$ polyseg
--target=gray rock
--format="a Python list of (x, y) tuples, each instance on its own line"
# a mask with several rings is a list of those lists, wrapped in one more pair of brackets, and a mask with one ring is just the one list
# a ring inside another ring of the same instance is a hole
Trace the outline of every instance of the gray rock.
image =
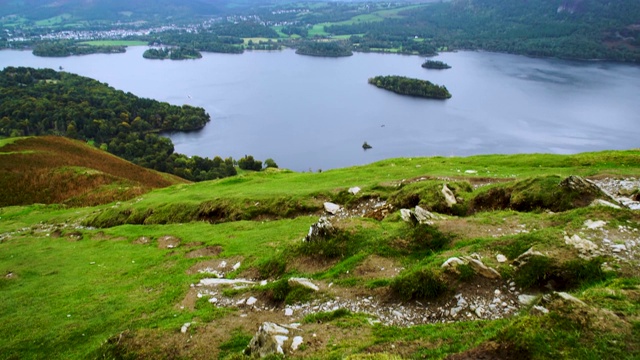
[(564, 238), (566, 244), (572, 246), (580, 251), (585, 252), (592, 252), (598, 250), (598, 246), (592, 242), (588, 240), (580, 238), (577, 234), (570, 237), (566, 236)]
[(300, 345), (304, 342), (303, 337), (299, 336), (295, 336), (292, 341), (291, 346), (291, 350), (294, 351), (298, 349)]
[(337, 214), (341, 209), (341, 206), (330, 202), (326, 202), (325, 201), (324, 206), (325, 211), (333, 215)]
[(468, 263), (474, 271), (478, 274), (482, 276), (490, 279), (494, 279), (501, 278), (501, 277), (500, 273), (495, 270), (495, 269), (488, 267), (481, 262), (481, 261), (474, 259), (466, 259), (469, 261)]
[(529, 305), (533, 304), (537, 297), (533, 295), (529, 295), (523, 294), (518, 296), (518, 300), (520, 304), (525, 305)]
[(261, 325), (245, 350), (244, 353), (253, 357), (260, 357), (260, 358), (275, 354), (284, 354), (285, 343), (289, 338), (289, 330), (281, 325), (269, 322), (266, 322)]
[(451, 207), (455, 204), (457, 204), (457, 201), (453, 192), (448, 188), (446, 184), (443, 184), (442, 193), (448, 206)]
[(288, 279), (288, 284), (291, 286), (301, 286), (310, 289), (314, 291), (319, 291), (319, 287), (316, 285), (310, 280), (306, 278), (292, 278)]
[(588, 206), (602, 206), (609, 207), (617, 209), (622, 209), (622, 207), (618, 205), (608, 201), (601, 199), (596, 199)]
[(549, 310), (544, 307), (536, 305), (531, 308), (530, 313), (533, 315), (541, 315), (548, 314), (549, 312)]
[(497, 254), (496, 256), (496, 260), (500, 263), (505, 263), (507, 261), (507, 257), (502, 254)]
[(599, 220), (594, 221), (590, 219), (589, 219), (584, 222), (584, 226), (588, 229), (593, 230), (598, 229), (603, 227), (607, 224), (605, 221)]
[(188, 330), (191, 325), (191, 323), (185, 323), (181, 328), (181, 333), (187, 333)]
[(416, 206), (412, 214), (417, 222), (421, 224), (427, 224), (431, 225), (433, 224), (432, 220), (437, 220), (442, 218), (442, 217), (434, 214), (424, 209), (419, 206)]
[(443, 268), (448, 268), (455, 269), (458, 265), (462, 265), (465, 264), (465, 261), (464, 261), (459, 258), (455, 257), (452, 257), (448, 259), (440, 266)]
[(521, 266), (525, 264), (531, 257), (538, 256), (545, 257), (545, 255), (538, 251), (534, 251), (532, 247), (527, 250), (527, 251), (516, 258), (513, 263), (517, 266)]
[(411, 210), (407, 209), (402, 209), (400, 210), (401, 218), (404, 220), (402, 221), (413, 223), (414, 221), (414, 219)]
[(323, 216), (318, 220), (319, 221), (311, 226), (307, 235), (302, 241), (309, 242), (324, 240), (327, 237), (332, 235), (336, 231), (332, 224), (328, 219), (328, 218)]
[(360, 188), (356, 186), (357, 187), (352, 187), (348, 189), (348, 192), (354, 195), (357, 195), (361, 190), (361, 188)]
[(555, 292), (554, 295), (564, 300), (572, 303), (577, 305), (586, 306), (586, 303), (585, 303), (579, 299), (567, 293), (563, 292)]

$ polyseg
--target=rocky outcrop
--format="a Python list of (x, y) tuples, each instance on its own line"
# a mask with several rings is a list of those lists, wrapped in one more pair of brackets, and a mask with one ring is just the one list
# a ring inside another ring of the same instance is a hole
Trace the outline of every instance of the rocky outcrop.
[(302, 240), (306, 242), (310, 242), (322, 240), (332, 235), (335, 231), (334, 227), (327, 217), (322, 216), (319, 221), (311, 226), (307, 235)]
[(497, 279), (501, 278), (500, 273), (494, 269), (485, 265), (480, 259), (467, 256), (461, 258), (455, 257), (450, 258), (444, 262), (441, 266), (442, 268), (457, 272), (456, 268), (461, 265), (469, 265), (472, 270), (477, 274), (486, 278), (493, 279)]
[(300, 336), (291, 337), (291, 331), (296, 330), (292, 328), (270, 322), (263, 322), (245, 350), (243, 354), (257, 358), (261, 358), (276, 354), (284, 355), (296, 350), (302, 344), (303, 340)]
[(454, 193), (448, 188), (446, 184), (443, 184), (442, 193), (445, 198), (448, 207), (452, 207), (453, 205), (457, 204), (457, 201)]
[(288, 284), (291, 286), (299, 286), (310, 289), (314, 291), (319, 291), (319, 287), (310, 280), (306, 278), (291, 278), (289, 279), (288, 280)]
[(433, 220), (443, 219), (438, 215), (432, 213), (424, 209), (419, 206), (415, 206), (414, 210), (406, 209), (401, 209), (400, 211), (402, 219), (406, 222), (414, 224), (420, 224), (433, 225)]

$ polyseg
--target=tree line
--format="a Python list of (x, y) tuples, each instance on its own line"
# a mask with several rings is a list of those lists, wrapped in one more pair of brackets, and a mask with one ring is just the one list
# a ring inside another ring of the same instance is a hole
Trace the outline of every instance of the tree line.
[(223, 159), (217, 156), (212, 159), (175, 153), (173, 144), (170, 139), (158, 135), (158, 132), (199, 130), (211, 119), (204, 109), (187, 105), (179, 106), (140, 97), (110, 87), (93, 79), (50, 69), (38, 69), (23, 67), (8, 67), (0, 72), (0, 136), (10, 137), (46, 135), (58, 135), (88, 141), (105, 150), (141, 166), (173, 174), (195, 182), (235, 175), (237, 162), (231, 158)]

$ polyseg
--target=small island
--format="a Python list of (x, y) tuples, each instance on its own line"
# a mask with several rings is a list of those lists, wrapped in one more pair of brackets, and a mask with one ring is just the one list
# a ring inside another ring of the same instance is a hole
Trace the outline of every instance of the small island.
[(202, 54), (198, 51), (192, 48), (183, 47), (171, 48), (166, 47), (162, 48), (151, 48), (147, 50), (143, 53), (143, 57), (147, 59), (158, 59), (162, 60), (166, 59), (177, 60), (194, 59), (198, 59), (202, 58)]
[(304, 43), (297, 49), (296, 54), (312, 56), (325, 57), (341, 57), (352, 56), (353, 53), (348, 46), (340, 42), (336, 41), (321, 42), (319, 41), (310, 41)]
[(451, 66), (441, 61), (430, 60), (426, 60), (421, 66), (424, 68), (429, 69), (439, 69), (437, 70), (447, 69), (451, 68)]
[(451, 98), (451, 95), (445, 86), (437, 85), (425, 80), (416, 79), (400, 76), (376, 76), (368, 80), (369, 84), (403, 95), (407, 95), (426, 98), (437, 99), (446, 99)]
[(363, 149), (366, 150), (370, 149), (373, 147), (370, 145), (365, 141), (362, 146)]

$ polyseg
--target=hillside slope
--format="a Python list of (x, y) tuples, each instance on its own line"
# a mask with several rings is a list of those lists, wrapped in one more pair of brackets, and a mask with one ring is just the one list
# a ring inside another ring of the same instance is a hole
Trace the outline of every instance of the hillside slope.
[(154, 189), (187, 182), (177, 177), (143, 168), (81, 142), (62, 137), (47, 136), (4, 140), (4, 146), (0, 147), (0, 206), (25, 205), (36, 203), (52, 204), (62, 203), (74, 206), (90, 206), (115, 201), (127, 200)]
[[(563, 155), (500, 155), (391, 159), (363, 166), (312, 173), (272, 170), (199, 183), (170, 186), (121, 203), (69, 209), (43, 205), (0, 207), (0, 288), (5, 298), (0, 304), (0, 351), (7, 359), (250, 359), (241, 353), (251, 343), (273, 344), (273, 334), (252, 338), (258, 329), (277, 329), (287, 359), (639, 359), (640, 353), (640, 211), (640, 163), (640, 150)], [(251, 348), (252, 355), (270, 350)], [(2, 148), (20, 150), (19, 143)]]

